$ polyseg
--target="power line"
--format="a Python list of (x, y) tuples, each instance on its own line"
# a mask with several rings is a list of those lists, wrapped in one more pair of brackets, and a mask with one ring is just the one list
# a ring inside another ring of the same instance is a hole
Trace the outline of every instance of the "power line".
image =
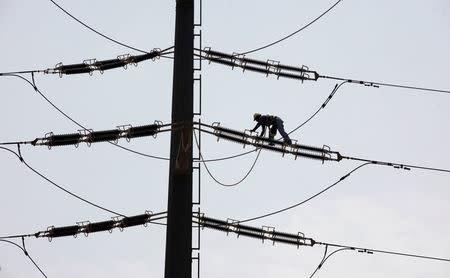
[(372, 87), (387, 86), (401, 88), (443, 93), (450, 94), (449, 90), (436, 89), (430, 88), (380, 82), (357, 80), (345, 78), (322, 75), (315, 71), (311, 70), (305, 65), (299, 67), (280, 64), (280, 61), (271, 60), (263, 61), (247, 58), (243, 55), (239, 54), (229, 54), (211, 50), (211, 47), (207, 47), (203, 50), (195, 49), (201, 52), (200, 54), (195, 54), (195, 56), (220, 64), (234, 68), (242, 68), (244, 72), (246, 70), (261, 73), (267, 75), (275, 75), (279, 79), (280, 77), (303, 81), (316, 81), (320, 78), (325, 79), (330, 79), (348, 82)]
[(277, 214), (281, 213), (299, 206), (304, 204), (317, 197), (323, 193), (327, 191), (342, 181), (349, 176), (354, 172), (363, 167), (370, 164), (371, 163), (365, 163), (356, 167), (349, 172), (343, 176), (338, 180), (329, 186), (325, 188), (317, 193), (302, 201), (288, 207), (281, 209), (255, 217), (245, 219), (237, 222), (242, 223), (253, 221)]
[[(232, 187), (237, 185), (243, 182), (249, 175), (252, 172), (261, 152), (261, 149), (259, 149), (259, 151), (252, 165), (249, 170), (244, 176), (242, 179), (236, 182), (231, 184), (227, 184), (223, 183), (216, 179), (207, 166), (207, 165), (204, 159), (203, 161), (203, 156), (200, 150), (200, 148), (197, 137), (195, 132), (194, 131), (194, 136), (199, 153), (199, 154), (204, 166), (208, 173), (211, 178), (217, 183), (223, 186), (228, 187)], [(200, 133), (200, 128), (199, 131)]]
[(288, 136), (302, 127), (318, 114), (320, 110), (324, 109), (325, 107), (332, 98), (339, 88), (344, 84), (348, 82), (349, 81), (344, 81), (338, 85), (337, 83), (331, 93), (325, 101), (318, 109), (315, 113), (314, 113), (306, 120), (298, 126), (288, 133)]
[(209, 159), (201, 159), (201, 161), (208, 162), (214, 162), (227, 160), (235, 158), (246, 155), (252, 153), (259, 150), (257, 149), (259, 148), (255, 148), (255, 149), (239, 154), (225, 157), (221, 158)]
[(289, 38), (305, 29), (314, 23), (331, 10), (338, 4), (343, 0), (339, 0), (327, 10), (310, 22), (306, 25), (302, 27), (294, 32), (276, 41), (263, 46), (255, 49), (240, 53), (240, 55), (250, 54), (251, 53), (267, 48), (283, 41)]
[(408, 89), (419, 90), (434, 92), (445, 93), (450, 94), (450, 91), (448, 90), (437, 89), (421, 87), (396, 84), (382, 82), (368, 81), (356, 80), (344, 78), (339, 77), (325, 76), (320, 75), (319, 78), (331, 79), (335, 80), (346, 81), (350, 83), (369, 84), (381, 86), (386, 86), (400, 88)]
[(332, 247), (349, 248), (353, 250), (358, 250), (358, 252), (363, 253), (378, 253), (394, 255), (410, 257), (422, 259), (434, 260), (446, 262), (450, 262), (450, 259), (424, 255), (418, 254), (413, 254), (409, 253), (392, 251), (379, 249), (373, 249), (362, 247), (358, 247), (339, 244), (322, 242), (316, 242), (316, 244), (332, 246)]
[[(39, 89), (35, 84), (34, 79), (34, 75), (32, 74), (33, 79), (33, 83), (31, 82), (27, 79), (19, 75), (13, 74), (9, 75), (6, 76), (11, 76), (19, 78), (25, 81), (33, 87), (35, 91), (39, 93), (44, 100), (45, 100), (60, 113), (76, 125), (87, 131), (88, 129), (82, 125), (77, 121), (64, 112), (45, 96)], [(132, 153), (147, 157), (156, 159), (161, 160), (165, 160), (167, 161), (171, 159), (163, 157), (145, 154), (117, 144), (115, 144), (112, 142), (107, 142), (112, 145)]]
[(245, 236), (260, 239), (264, 242), (265, 240), (268, 241), (284, 243), (298, 246), (308, 246), (312, 247), (316, 245), (325, 245), (327, 250), (328, 246), (342, 248), (342, 250), (337, 250), (328, 256), (322, 259), (322, 264), (333, 254), (343, 250), (354, 250), (359, 252), (357, 253), (365, 253), (369, 254), (378, 253), (410, 257), (447, 262), (450, 262), (450, 259), (424, 255), (420, 254), (414, 254), (403, 252), (398, 252), (379, 249), (372, 249), (364, 247), (358, 247), (332, 243), (320, 242), (313, 239), (314, 238), (307, 237), (302, 233), (300, 232), (296, 234), (281, 232), (279, 232), (273, 227), (264, 226), (260, 228), (243, 225), (240, 224), (243, 222), (230, 219), (226, 221), (211, 218), (203, 216), (198, 216), (198, 224), (203, 227), (209, 228), (229, 233), (234, 233), (240, 236)]
[(89, 26), (74, 16), (62, 7), (52, 0), (49, 1), (52, 2), (52, 3), (66, 14), (72, 18), (85, 27), (97, 34), (108, 40), (117, 44), (128, 48), (142, 53), (148, 53), (148, 52), (135, 47), (133, 47), (127, 44), (123, 43), (111, 38), (111, 37), (105, 35)]
[(151, 59), (153, 61), (161, 56), (164, 52), (172, 48), (168, 48), (162, 51), (161, 49), (155, 48), (150, 52), (145, 54), (139, 55), (134, 55), (126, 54), (117, 56), (117, 58), (105, 60), (89, 59), (84, 60), (82, 63), (74, 64), (69, 64), (65, 65), (61, 62), (57, 64), (54, 68), (48, 68), (44, 70), (21, 71), (0, 73), (0, 76), (5, 76), (17, 74), (32, 74), (36, 73), (53, 74), (59, 74), (59, 76), (66, 75), (80, 74), (89, 73), (91, 76), (93, 71), (98, 71), (102, 74), (105, 70), (109, 70), (122, 67), (126, 70), (128, 65), (132, 64), (136, 66), (141, 62)]
[(47, 278), (46, 274), (42, 271), (42, 270), (32, 258), (29, 254), (29, 253), (25, 248), (24, 240), (22, 236), (23, 247), (22, 247), (16, 243), (8, 240), (2, 239), (0, 237), (0, 241), (8, 243), (13, 245), (17, 247), (23, 251), (24, 253), (30, 260), (40, 272), (43, 276)]
[(86, 199), (75, 194), (54, 182), (36, 170), (32, 167), (25, 161), (20, 153), (19, 154), (9, 149), (4, 147), (0, 147), (0, 149), (2, 149), (10, 152), (17, 156), (23, 164), (27, 166), (29, 169), (42, 178), (56, 187), (70, 195), (90, 205), (110, 213), (121, 216), (125, 217), (125, 215), (106, 208), (102, 206), (96, 204)]
[(432, 167), (428, 167), (413, 165), (398, 163), (388, 162), (373, 160), (366, 159), (354, 157), (342, 156), (342, 159), (354, 160), (358, 161), (367, 162), (376, 165), (390, 166), (396, 168), (401, 169), (410, 170), (410, 168), (420, 169), (424, 170), (437, 171), (450, 173), (450, 169), (436, 168)]
[(339, 151), (332, 151), (326, 144), (321, 148), (294, 143), (287, 145), (279, 141), (268, 138), (254, 136), (253, 133), (246, 130), (243, 132), (219, 126), (221, 124), (216, 122), (212, 125), (207, 125), (202, 123), (199, 125), (212, 129), (213, 131), (202, 129), (200, 130), (220, 138), (245, 145), (250, 145), (267, 150), (278, 152), (282, 154), (287, 154), (323, 161), (332, 161), (339, 162), (343, 159), (354, 160), (365, 162), (376, 165), (389, 166), (399, 169), (410, 170), (413, 168), (433, 171), (448, 172), (450, 173), (450, 169), (446, 169), (413, 165), (401, 163), (389, 162), (380, 161), (341, 155)]

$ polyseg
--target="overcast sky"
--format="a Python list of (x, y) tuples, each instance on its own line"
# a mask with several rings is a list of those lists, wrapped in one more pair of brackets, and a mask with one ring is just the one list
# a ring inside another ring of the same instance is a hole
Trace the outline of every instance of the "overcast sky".
[[(293, 66), (305, 65), (323, 75), (450, 90), (450, 2), (443, 0), (422, 1), (346, 0), (312, 26), (286, 41), (247, 56), (264, 61), (269, 59)], [(302, 232), (319, 241), (450, 258), (450, 174), (414, 169), (410, 171), (370, 165), (357, 171), (333, 189), (304, 205), (287, 212), (249, 223), (254, 226), (272, 226), (277, 230), (292, 233)], [(375, 88), (345, 83), (325, 108), (311, 122), (290, 136), (303, 144), (321, 147), (325, 144), (344, 155), (446, 169), (450, 168), (449, 94), (385, 87)], [(168, 162), (135, 155), (104, 142), (88, 147), (84, 144), (56, 148), (22, 146), (22, 154), (27, 163), (57, 183), (93, 202), (127, 215), (143, 214), (148, 209), (157, 212), (167, 210)], [(68, 76), (35, 74), (36, 85), (55, 105), (86, 127), (96, 130), (107, 130), (123, 124), (142, 125), (159, 120), (170, 124), (173, 60), (159, 59), (123, 69)], [(90, 31), (66, 15), (49, 1), (1, 0), (0, 4), (1, 72), (50, 68), (60, 62), (67, 64), (79, 63), (88, 58), (111, 59), (122, 54), (141, 54), (109, 41)], [(253, 128), (252, 113), (275, 114), (282, 118), (289, 132), (313, 114), (328, 96), (336, 83), (332, 79), (302, 82), (238, 70), (204, 62), (202, 66), (202, 121), (241, 130)], [(201, 210), (208, 216), (221, 219), (246, 219), (289, 206), (320, 191), (360, 164), (350, 161), (326, 163), (263, 151), (247, 180), (234, 187), (222, 187), (213, 181), (201, 166)], [(151, 225), (76, 237), (58, 238), (50, 242), (44, 238), (25, 240), (28, 251), (49, 277), (162, 277), (164, 273), (165, 227)], [(205, 1), (203, 8), (202, 45), (227, 53), (247, 51), (274, 41), (300, 28), (329, 8), (336, 1), (234, 1)], [(37, 232), (52, 226), (74, 225), (79, 221), (108, 221), (113, 215), (81, 202), (58, 189), (32, 172), (9, 152), (0, 151), (0, 236)], [(309, 277), (323, 256), (322, 246), (295, 248), (204, 229), (201, 233), (200, 277)], [(148, 1), (60, 1), (60, 5), (91, 26), (113, 38), (141, 49), (166, 48), (174, 45), (175, 1), (152, 0)], [(79, 128), (51, 106), (24, 81), (13, 77), (0, 77), (0, 142), (31, 140), (52, 131), (56, 134), (75, 133)], [(450, 263), (381, 254), (370, 255), (347, 250), (330, 258), (315, 277), (450, 277)], [(0, 278), (42, 277), (18, 248), (3, 242), (0, 246)], [(211, 171), (220, 182), (233, 183), (245, 176), (255, 159), (256, 153), (230, 160), (208, 163)], [(170, 133), (164, 133), (155, 138), (140, 138), (120, 144), (146, 154), (169, 157)], [(250, 148), (202, 134), (202, 153), (208, 159), (238, 154)]]

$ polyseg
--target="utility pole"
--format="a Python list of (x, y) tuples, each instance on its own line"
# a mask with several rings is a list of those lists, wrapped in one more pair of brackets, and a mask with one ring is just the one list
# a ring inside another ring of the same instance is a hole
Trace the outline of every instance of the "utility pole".
[(173, 79), (172, 108), (172, 124), (180, 124), (172, 127), (180, 127), (171, 131), (171, 142), (168, 199), (168, 213), (166, 239), (165, 274), (165, 278), (174, 278), (191, 277), (192, 235), (192, 133), (193, 111), (193, 56), (194, 34), (194, 0), (176, 0), (175, 45)]

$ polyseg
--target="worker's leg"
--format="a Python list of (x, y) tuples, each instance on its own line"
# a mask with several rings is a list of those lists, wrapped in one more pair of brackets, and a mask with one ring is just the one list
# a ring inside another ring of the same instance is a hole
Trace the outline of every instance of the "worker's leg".
[(273, 140), (275, 135), (276, 135), (277, 131), (277, 127), (275, 123), (274, 125), (271, 126), (269, 132), (269, 138)]
[(276, 126), (278, 130), (283, 138), (285, 143), (291, 144), (292, 142), (287, 133), (285, 132), (284, 127), (283, 121), (281, 119), (277, 118), (276, 121)]
[[(275, 124), (271, 126), (270, 125), (269, 132), (269, 138), (270, 140), (274, 140), (274, 136), (276, 135), (277, 129), (276, 125)], [(269, 144), (270, 146), (274, 146), (274, 143), (270, 142)]]

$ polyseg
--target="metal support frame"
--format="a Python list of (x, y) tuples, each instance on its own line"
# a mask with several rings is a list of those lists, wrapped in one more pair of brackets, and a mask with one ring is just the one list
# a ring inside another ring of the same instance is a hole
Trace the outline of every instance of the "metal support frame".
[[(197, 121), (201, 125), (202, 105), (202, 78), (201, 74), (202, 66), (202, 56), (199, 57), (193, 56), (193, 91), (194, 103), (198, 104), (196, 112), (193, 106), (193, 116), (198, 117)], [(201, 163), (199, 162), (201, 158), (201, 132), (199, 129), (198, 136), (198, 156), (193, 160), (199, 161), (192, 165), (192, 170), (197, 172), (198, 176), (197, 185), (197, 195), (196, 199), (192, 196), (193, 215), (196, 214), (200, 217), (201, 191)], [(196, 30), (197, 28), (202, 26), (202, 0), (194, 0), (194, 7), (199, 7), (194, 9), (194, 34), (193, 39), (194, 48), (202, 49), (202, 30)], [(196, 261), (197, 278), (200, 278), (200, 226), (198, 225), (192, 227), (192, 229), (197, 229), (197, 233), (192, 232), (192, 236), (195, 236), (197, 245), (191, 247), (191, 262)], [(192, 129), (193, 134), (196, 129)], [(198, 11), (198, 17), (195, 16)], [(191, 277), (194, 273), (194, 270), (191, 275)], [(191, 268), (194, 269), (195, 265)], [(199, 22), (195, 22), (196, 19)], [(193, 178), (193, 183), (195, 182)], [(194, 195), (195, 190), (193, 190)]]

